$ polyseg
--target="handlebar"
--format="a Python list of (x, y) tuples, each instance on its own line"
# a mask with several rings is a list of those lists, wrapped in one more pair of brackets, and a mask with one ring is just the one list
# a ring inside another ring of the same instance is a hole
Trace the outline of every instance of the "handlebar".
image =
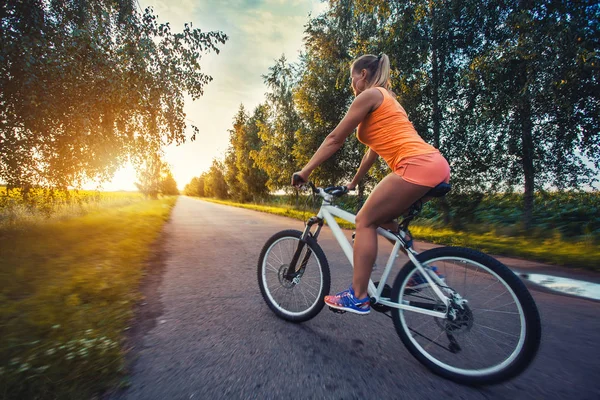
[(307, 187), (312, 190), (313, 194), (317, 195), (321, 197), (327, 201), (333, 200), (333, 198), (340, 197), (348, 193), (349, 189), (345, 186), (332, 186), (325, 188), (316, 187), (311, 181), (304, 181), (298, 174), (294, 174), (292, 178), (292, 183), (294, 186)]

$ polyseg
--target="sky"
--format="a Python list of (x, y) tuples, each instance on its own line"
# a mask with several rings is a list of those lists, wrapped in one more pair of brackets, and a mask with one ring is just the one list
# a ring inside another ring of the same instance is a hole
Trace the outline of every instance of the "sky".
[[(229, 130), (233, 125), (233, 118), (241, 103), (250, 112), (264, 100), (266, 89), (262, 77), (282, 54), (290, 61), (296, 61), (302, 48), (303, 31), (310, 15), (316, 16), (326, 9), (327, 5), (319, 0), (138, 0), (139, 6), (144, 9), (150, 5), (161, 22), (169, 22), (173, 31), (182, 31), (186, 22), (203, 31), (223, 31), (229, 38), (226, 43), (218, 45), (221, 54), (210, 53), (202, 56), (201, 65), (204, 72), (214, 78), (205, 88), (204, 95), (196, 101), (186, 98), (185, 109), (188, 124), (196, 125), (201, 131), (194, 142), (187, 141), (181, 146), (169, 146), (165, 151), (165, 161), (170, 164), (173, 175), (180, 189), (209, 168), (214, 158), (222, 159), (229, 145)], [(103, 185), (104, 190), (135, 190), (135, 171), (128, 165), (116, 173), (113, 181)], [(186, 135), (191, 136), (191, 129)]]

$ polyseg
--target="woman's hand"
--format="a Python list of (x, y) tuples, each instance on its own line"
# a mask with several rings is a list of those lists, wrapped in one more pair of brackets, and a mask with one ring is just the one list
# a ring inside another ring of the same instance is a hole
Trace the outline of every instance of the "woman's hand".
[(351, 182), (345, 185), (349, 191), (351, 191), (355, 190), (356, 186), (357, 185)]
[(308, 177), (310, 174), (303, 170), (296, 172), (292, 175), (291, 185), (297, 187), (298, 187), (302, 184), (307, 182), (308, 181)]

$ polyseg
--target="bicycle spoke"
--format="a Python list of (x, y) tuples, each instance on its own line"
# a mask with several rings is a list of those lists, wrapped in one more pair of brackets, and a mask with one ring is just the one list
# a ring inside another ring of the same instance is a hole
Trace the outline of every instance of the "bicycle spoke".
[[(285, 314), (301, 314), (310, 310), (321, 301), (320, 295), (323, 291), (323, 282), (322, 269), (316, 256), (308, 243), (305, 244), (298, 258), (296, 272), (300, 273), (295, 281), (286, 280), (282, 275), (282, 267), (289, 264), (297, 250), (300, 242), (298, 237), (283, 237), (275, 242), (264, 256), (262, 267), (262, 283), (268, 298), (264, 299)], [(305, 260), (305, 266), (301, 271), (300, 267)]]
[(487, 338), (491, 339), (491, 343), (498, 347), (499, 350), (506, 351), (497, 345), (499, 343), (503, 344), (508, 347), (511, 346), (511, 345), (505, 342), (500, 341), (500, 340), (489, 335), (483, 331), (479, 331), (480, 334), (487, 337)]
[[(521, 351), (523, 340), (522, 312), (512, 289), (501, 277), (491, 271), (484, 265), (460, 257), (444, 259), (436, 254), (429, 262), (425, 260), (421, 263), (429, 268), (437, 267), (438, 274), (443, 276), (444, 284), (436, 284), (448, 296), (452, 298), (447, 290), (458, 295), (448, 306), (452, 314), (452, 319), (444, 319), (426, 316), (417, 311), (403, 309), (391, 312), (398, 316), (400, 325), (395, 325), (408, 335), (409, 343), (414, 343), (416, 351), (426, 355), (427, 360), (447, 370), (476, 372), (480, 371), (484, 375), (505, 367), (504, 361), (513, 357)], [(433, 286), (429, 284), (417, 289), (410, 290), (404, 289), (399, 299), (411, 303), (431, 303), (431, 307), (436, 307), (440, 300), (433, 290)], [(420, 272), (414, 268), (403, 276), (403, 287)], [(447, 252), (461, 253), (454, 249)], [(461, 298), (467, 301), (461, 303)]]
[[(430, 344), (435, 344), (442, 347), (437, 341), (441, 335), (443, 335), (445, 332), (445, 330), (441, 330), (439, 334), (437, 335), (435, 339), (431, 340), (432, 339), (427, 338), (430, 342)], [(424, 346), (425, 348), (428, 346)]]
[(489, 309), (481, 309), (475, 308), (477, 309), (473, 309), (471, 310), (475, 310), (483, 312), (487, 312), (498, 313), (508, 314), (519, 315), (519, 313), (517, 312), (513, 312), (497, 310)]
[(509, 336), (517, 338), (519, 337), (519, 335), (511, 334), (507, 332), (501, 331), (487, 326), (480, 324), (475, 324), (478, 326), (487, 329)]
[(410, 331), (415, 334), (438, 346), (444, 349), (445, 350), (449, 351), (451, 350), (447, 348), (440, 344), (436, 342), (435, 342), (427, 337), (411, 328), (409, 328)]
[(276, 273), (278, 273), (279, 272), (277, 268), (273, 266), (268, 262), (266, 263), (270, 270)]
[(504, 292), (498, 295), (493, 298), (488, 300), (484, 303), (481, 305), (484, 306), (486, 305), (490, 302), (505, 294), (506, 293), (508, 292), (506, 291), (504, 291)]
[[(480, 290), (479, 292), (476, 292), (477, 295), (481, 293), (487, 292), (489, 288), (490, 288), (495, 285), (499, 283), (499, 282), (497, 279), (496, 281), (485, 288)], [(468, 297), (476, 297), (475, 295), (471, 295)]]

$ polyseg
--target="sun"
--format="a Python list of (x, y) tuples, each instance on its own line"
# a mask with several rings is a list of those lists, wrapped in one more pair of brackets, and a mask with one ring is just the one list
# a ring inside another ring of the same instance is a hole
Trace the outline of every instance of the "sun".
[(133, 166), (129, 162), (116, 171), (116, 172), (111, 180), (102, 184), (102, 189), (105, 191), (137, 191), (135, 184), (137, 180), (136, 172)]
[(116, 191), (136, 191), (138, 190), (135, 184), (137, 180), (136, 172), (131, 163), (127, 163), (117, 170), (111, 180), (103, 182), (97, 181), (93, 181), (83, 185), (81, 189), (88, 190), (98, 190), (111, 192)]

